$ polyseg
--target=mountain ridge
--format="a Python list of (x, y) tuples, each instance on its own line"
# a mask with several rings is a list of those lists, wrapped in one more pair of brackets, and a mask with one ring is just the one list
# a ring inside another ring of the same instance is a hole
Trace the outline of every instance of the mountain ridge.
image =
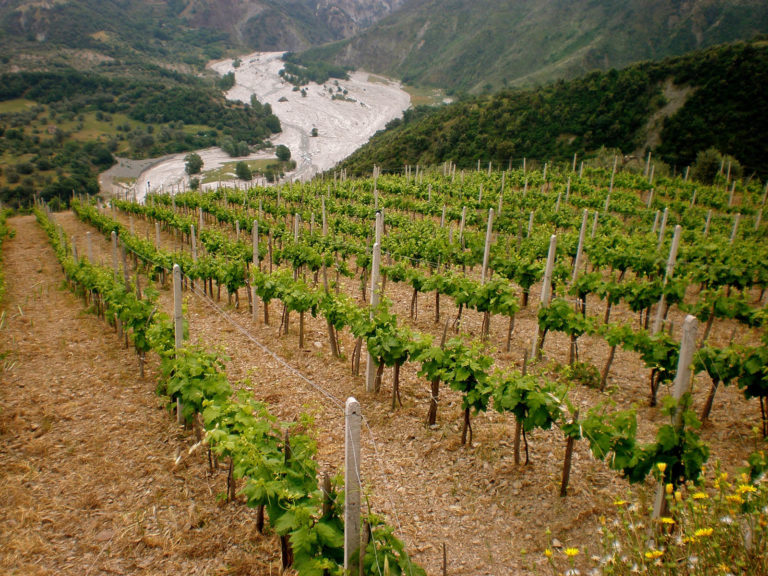
[(734, 40), (748, 40), (760, 33), (768, 32), (768, 4), (757, 0), (687, 0), (630, 0), (626, 2), (584, 0), (419, 0), (408, 3), (399, 10), (356, 36), (333, 44), (311, 49), (303, 55), (309, 60), (321, 60), (395, 76), (410, 84), (442, 87), (453, 91), (478, 93), (510, 86), (536, 85), (553, 79), (574, 77), (592, 70), (626, 66), (632, 62), (666, 57)]

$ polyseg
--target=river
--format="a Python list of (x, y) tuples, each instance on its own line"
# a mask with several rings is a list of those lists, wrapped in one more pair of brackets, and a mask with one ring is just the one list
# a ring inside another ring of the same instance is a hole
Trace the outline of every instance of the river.
[[(239, 65), (236, 69), (232, 59), (211, 62), (208, 67), (222, 75), (235, 72), (235, 85), (227, 93), (227, 99), (249, 102), (254, 94), (261, 103), (269, 103), (281, 122), (282, 132), (272, 139), (272, 145), (285, 144), (290, 150), (298, 167), (284, 178), (291, 180), (308, 180), (318, 173), (330, 169), (364, 144), (390, 121), (401, 116), (410, 105), (410, 97), (398, 83), (360, 71), (351, 73), (348, 80), (329, 80), (324, 85), (310, 84), (304, 88), (304, 95), (280, 77), (279, 72), (283, 67), (282, 52), (252, 53), (239, 58)], [(149, 167), (142, 166), (133, 191), (137, 200), (141, 200), (147, 191), (178, 189), (186, 185), (184, 158), (187, 152), (151, 161)], [(233, 159), (218, 148), (196, 151), (204, 160), (204, 170), (209, 170), (239, 159), (275, 158), (272, 150), (259, 151), (245, 158)], [(311, 136), (314, 128), (318, 136)], [(101, 181), (108, 182), (108, 176)]]

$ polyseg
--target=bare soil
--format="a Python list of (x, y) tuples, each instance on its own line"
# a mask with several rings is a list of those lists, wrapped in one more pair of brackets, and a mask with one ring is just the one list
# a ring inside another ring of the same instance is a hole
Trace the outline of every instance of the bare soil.
[[(19, 526), (3, 537), (3, 564), (24, 574), (41, 555), (49, 568), (82, 573), (113, 558), (123, 571), (213, 573), (221, 566), (245, 557), (257, 563), (253, 573), (266, 573), (278, 548), (255, 534), (251, 514), (243, 505), (216, 506), (215, 494), (223, 490), (223, 475), (208, 477), (202, 452), (188, 459), (181, 471), (172, 469), (176, 450), (187, 448), (193, 441), (174, 427), (153, 394), (153, 370), (138, 382), (136, 360), (97, 319), (83, 315), (80, 301), (58, 289), (62, 277), (42, 234), (28, 218), (10, 222), (19, 231), (5, 253), (8, 286), (3, 351), (18, 364), (3, 374), (3, 473), (13, 486), (12, 505), (2, 509), (4, 525)], [(361, 402), (366, 419), (363, 442), (363, 477), (371, 509), (384, 514), (428, 574), (441, 574), (443, 543), (447, 546), (448, 575), (531, 574), (536, 564), (541, 573), (547, 528), (565, 545), (597, 552), (596, 529), (600, 515), (611, 515), (615, 498), (625, 497), (630, 485), (591, 456), (586, 443), (576, 443), (568, 497), (558, 497), (565, 442), (559, 430), (535, 431), (529, 435), (531, 464), (517, 467), (512, 460), (513, 418), (490, 411), (473, 418), (474, 444), (460, 447), (461, 402), (458, 394), (442, 388), (437, 427), (425, 426), (430, 386), (409, 363), (400, 374), (404, 407), (390, 410), (391, 373), (388, 368), (380, 395), (365, 393), (364, 376), (350, 375), (351, 335), (342, 333), (343, 360), (331, 358), (324, 320), (307, 318), (306, 348), (298, 349), (298, 317), (294, 313), (288, 335), (277, 335), (281, 305), (270, 304), (270, 326), (252, 320), (244, 291), (240, 291), (240, 307), (228, 304), (225, 288), (220, 301), (186, 292), (191, 338), (222, 349), (230, 358), (227, 368), (231, 381), (269, 402), (278, 416), (289, 421), (305, 411), (315, 416), (321, 470), (334, 474), (343, 469), (343, 401), (352, 394)], [(574, 385), (570, 400), (584, 411), (602, 400), (621, 408), (637, 405), (641, 435), (649, 441), (663, 418), (657, 408), (647, 408), (648, 372), (635, 354), (618, 351), (606, 394)], [(752, 427), (760, 417), (756, 404), (746, 402), (737, 389), (720, 389), (709, 425), (703, 429), (704, 439), (727, 469), (739, 465), (752, 448)], [(532, 290), (531, 306), (518, 314), (511, 353), (504, 353), (507, 319), (493, 318), (491, 340), (497, 366), (520, 366), (534, 329), (537, 287)], [(438, 337), (442, 327), (434, 322), (434, 297), (420, 295), (418, 320), (408, 321), (411, 288), (388, 281), (386, 292), (401, 320)], [(85, 231), (92, 231), (94, 258), (109, 265), (112, 254), (108, 242), (68, 212), (55, 218), (84, 247)], [(558, 364), (567, 363), (568, 337), (548, 335), (541, 366), (554, 375)], [(599, 337), (580, 340), (581, 359), (602, 368), (609, 348)], [(54, 463), (58, 473), (46, 472), (46, 500), (25, 486)], [(461, 331), (479, 338), (481, 315), (470, 311), (465, 313)], [(717, 322), (711, 339), (725, 344), (736, 329), (733, 323)], [(54, 537), (66, 543), (89, 541), (91, 548), (78, 555), (53, 546)], [(705, 376), (695, 378), (696, 407), (700, 407), (710, 387)], [(154, 239), (154, 225), (134, 218), (135, 232)], [(164, 534), (163, 546), (152, 548), (141, 539), (155, 533)], [(171, 312), (170, 291), (159, 285), (162, 309)], [(441, 299), (443, 319), (457, 314), (451, 300)], [(359, 280), (345, 281), (343, 290), (360, 298)], [(160, 243), (167, 249), (179, 249), (178, 241), (163, 232)], [(611, 318), (637, 321), (631, 312), (618, 307)], [(203, 541), (215, 549), (195, 559), (184, 554), (200, 550)], [(602, 317), (602, 302), (590, 302), (590, 315)], [(678, 337), (683, 315), (674, 309), (671, 314)], [(88, 509), (78, 499), (85, 493), (98, 504)], [(634, 490), (641, 499), (654, 487), (649, 483)], [(754, 339), (754, 334), (738, 330), (738, 339)], [(78, 466), (61, 456), (77, 453)], [(42, 441), (50, 443), (44, 452), (34, 448)], [(116, 439), (102, 430), (116, 428)], [(44, 425), (46, 413), (54, 424)], [(39, 438), (34, 433), (50, 426)]]
[(217, 494), (224, 490), (224, 473), (209, 475), (202, 458), (185, 458), (176, 466), (177, 454), (185, 455), (191, 443), (188, 434), (177, 428), (154, 394), (155, 375), (150, 368), (144, 380), (139, 379), (136, 358), (108, 327), (83, 311), (83, 304), (65, 288), (62, 272), (42, 230), (30, 215), (8, 220), (17, 235), (4, 244), (3, 262), (7, 285), (0, 351), (2, 362), (0, 393), (0, 573), (24, 575), (63, 574), (82, 575), (133, 574), (266, 574), (278, 570), (277, 543), (256, 533), (250, 509), (218, 503)]

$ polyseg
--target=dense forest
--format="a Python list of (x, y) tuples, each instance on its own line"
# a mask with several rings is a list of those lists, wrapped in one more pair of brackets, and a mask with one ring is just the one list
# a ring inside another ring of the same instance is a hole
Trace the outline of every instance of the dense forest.
[(532, 158), (570, 161), (574, 154), (588, 155), (603, 147), (622, 150), (626, 154), (648, 152), (644, 149), (650, 117), (666, 104), (663, 86), (670, 80), (676, 88), (688, 88), (686, 101), (677, 112), (665, 119), (660, 132), (661, 142), (652, 152), (673, 167), (682, 168), (692, 163), (700, 151), (713, 148), (737, 158), (746, 170), (764, 175), (768, 170), (768, 143), (763, 136), (768, 130), (768, 93), (763, 89), (768, 83), (768, 42), (734, 43), (658, 62), (644, 62), (619, 71), (595, 72), (574, 81), (558, 81), (532, 90), (505, 90), (490, 96), (472, 97), (438, 108), (418, 108), (408, 111), (402, 120), (394, 121), (342, 165), (352, 173), (369, 172), (374, 164), (396, 171), (406, 164), (435, 164), (450, 160), (461, 166), (473, 166), (479, 161), (506, 165), (511, 159)]
[(36, 192), (47, 200), (54, 198), (65, 200), (74, 189), (89, 193), (98, 192), (97, 173), (114, 163), (113, 154), (137, 158), (153, 157), (203, 148), (231, 141), (239, 144), (240, 149), (262, 146), (272, 134), (281, 131), (280, 123), (268, 104), (262, 105), (254, 99), (249, 105), (225, 100), (220, 87), (180, 74), (159, 70), (155, 80), (82, 73), (71, 69), (52, 72), (24, 72), (0, 76), (0, 157), (4, 166), (0, 175), (0, 201), (17, 205), (24, 203)]

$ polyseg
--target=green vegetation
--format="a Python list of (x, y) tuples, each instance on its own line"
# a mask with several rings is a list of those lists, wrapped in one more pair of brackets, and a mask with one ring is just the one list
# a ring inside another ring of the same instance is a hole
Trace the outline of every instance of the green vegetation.
[(737, 3), (724, 0), (683, 3), (666, 0), (636, 0), (630, 3), (587, 0), (526, 0), (522, 1), (474, 0), (427, 0), (408, 3), (395, 13), (355, 37), (332, 44), (313, 48), (301, 54), (301, 62), (329, 62), (401, 78), (406, 84), (439, 87), (458, 93), (485, 93), (512, 86), (530, 86), (561, 78), (573, 78), (593, 70), (620, 67), (645, 59), (659, 59), (726, 42), (751, 39), (768, 29), (768, 5), (760, 0), (747, 0)]
[(0, 69), (8, 70), (12, 59), (16, 65), (18, 55), (27, 55), (23, 65), (31, 69), (49, 69), (73, 66), (83, 69), (93, 69), (94, 63), (109, 70), (118, 70), (132, 67), (137, 64), (167, 66), (172, 62), (200, 69), (211, 59), (222, 57), (231, 46), (226, 34), (212, 29), (190, 27), (181, 15), (187, 2), (147, 2), (141, 1), (104, 3), (99, 0), (80, 0), (76, 2), (30, 3), (21, 10), (15, 10), (19, 2), (5, 2), (0, 9), (0, 32), (4, 39), (0, 45)]
[(468, 98), (451, 105), (435, 108), (420, 107), (407, 111), (402, 120), (396, 120), (341, 165), (353, 173), (369, 173), (374, 164), (390, 170), (400, 170), (404, 164), (438, 164), (452, 159), (460, 167), (475, 167), (479, 161), (505, 167), (511, 160), (520, 161), (523, 157), (570, 161), (575, 153), (582, 157), (604, 147), (645, 156), (646, 127), (651, 116), (666, 103), (662, 86), (670, 78), (676, 86), (691, 86), (692, 94), (678, 111), (666, 120), (661, 131), (661, 142), (653, 154), (681, 170), (695, 161), (699, 152), (713, 148), (738, 160), (746, 173), (766, 174), (767, 169), (768, 145), (762, 135), (768, 132), (768, 94), (760, 88), (768, 83), (768, 43), (757, 42), (725, 45), (656, 63), (641, 63), (620, 71), (596, 72), (571, 82), (560, 81), (540, 88), (524, 91), (504, 90), (492, 96)]
[(185, 158), (185, 170), (187, 174), (192, 175), (200, 173), (203, 166), (203, 161), (199, 154), (195, 153), (190, 153)]
[(251, 178), (247, 178), (248, 181), (253, 177), (260, 176), (266, 178), (268, 182), (273, 182), (279, 179), (287, 172), (295, 169), (296, 165), (295, 161), (281, 162), (275, 159), (258, 159), (236, 162), (229, 162), (216, 169), (210, 170), (205, 170), (202, 175), (202, 181), (207, 184), (212, 183), (230, 181), (241, 176), (237, 173), (238, 165), (243, 164), (251, 173)]
[(2, 245), (7, 236), (12, 236), (14, 233), (7, 225), (6, 221), (10, 211), (6, 209), (0, 209), (0, 302), (2, 302), (5, 291), (4, 276), (4, 270), (2, 264)]
[(275, 150), (277, 158), (282, 162), (286, 162), (291, 159), (291, 154), (290, 150), (287, 146), (283, 145), (278, 145)]
[(247, 155), (250, 146), (260, 147), (271, 134), (280, 130), (280, 123), (268, 104), (263, 106), (255, 99), (250, 104), (228, 103), (218, 89), (201, 80), (175, 73), (161, 72), (155, 81), (78, 72), (72, 69), (54, 72), (24, 72), (0, 75), (0, 164), (4, 168), (0, 180), (0, 200), (15, 205), (25, 204), (37, 192), (46, 200), (57, 198), (64, 203), (74, 190), (92, 195), (98, 191), (96, 173), (110, 167), (114, 162), (113, 154), (137, 158), (158, 156), (209, 147), (220, 143), (228, 150), (230, 142), (233, 155)]
[(312, 61), (300, 58), (295, 53), (286, 53), (283, 57), (286, 66), (280, 72), (280, 76), (296, 86), (302, 86), (312, 82), (321, 85), (331, 78), (344, 79), (349, 79), (348, 75), (349, 67), (335, 65), (318, 61)]
[(249, 181), (252, 179), (253, 175), (251, 170), (246, 162), (241, 161), (236, 164), (235, 169), (235, 174), (240, 180)]

